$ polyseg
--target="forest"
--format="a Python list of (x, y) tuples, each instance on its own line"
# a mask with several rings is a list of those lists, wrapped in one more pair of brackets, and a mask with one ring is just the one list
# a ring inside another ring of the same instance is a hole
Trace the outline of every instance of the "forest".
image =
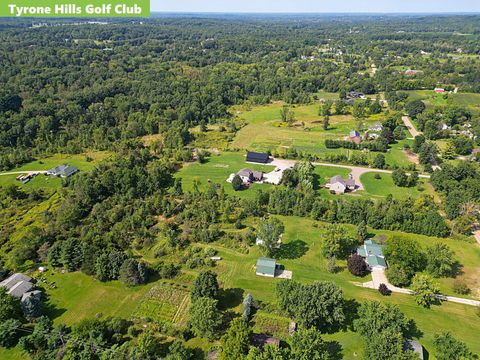
[[(352, 16), (214, 15), (170, 16), (157, 14), (141, 22), (121, 19), (96, 23), (61, 20), (0, 20), (0, 176), (55, 156), (80, 157), (86, 170), (51, 185), (35, 187), (0, 182), (0, 280), (16, 272), (35, 274), (38, 287), (45, 291), (43, 301), (22, 305), (1, 289), (0, 297), (0, 357), (43, 359), (205, 359), (213, 353), (220, 359), (340, 359), (359, 354), (365, 359), (415, 359), (417, 355), (403, 344), (412, 339), (424, 340), (431, 359), (475, 359), (480, 349), (475, 339), (480, 308), (442, 304), (434, 297), (439, 291), (476, 298), (480, 285), (468, 277), (477, 270), (478, 245), (471, 239), (480, 217), (480, 158), (475, 151), (480, 145), (480, 16)], [(268, 154), (297, 161), (285, 171), (279, 186), (254, 189), (204, 179), (191, 181), (181, 174), (190, 167), (211, 164), (217, 152), (243, 153), (256, 148), (232, 146), (238, 133), (249, 126), (244, 114), (277, 103), (280, 110), (275, 110), (279, 131), (324, 131), (328, 136), (314, 146), (326, 148), (326, 154), (313, 152), (301, 146), (281, 147), (268, 143)], [(122, 317), (106, 308), (72, 322), (63, 317), (53, 279), (73, 273), (94, 285), (138, 291), (134, 314)], [(336, 196), (320, 190), (320, 180), (312, 163), (318, 160), (390, 171), (395, 187), (416, 189), (420, 196)], [(414, 301), (380, 288), (375, 293), (352, 284), (369, 277), (365, 262), (352, 253), (374, 235), (383, 242), (390, 267), (385, 273), (392, 284), (411, 288)], [(240, 264), (257, 255), (276, 256), (305, 277), (266, 283), (234, 278)], [(348, 127), (381, 124), (379, 137), (355, 143), (327, 132), (343, 125), (337, 121), (350, 121)], [(148, 299), (161, 286), (181, 298), (163, 302), (175, 309), (171, 317), (154, 318), (167, 309)], [(321, 129), (310, 129), (296, 120), (302, 106), (315, 107)], [(322, 269), (319, 275), (295, 267), (314, 252)], [(279, 346), (254, 346), (261, 333), (282, 338)], [(285, 321), (299, 325), (295, 333), (277, 335), (277, 323)], [(391, 161), (401, 151), (419, 159), (403, 167)], [(401, 117), (409, 115), (421, 134), (411, 137)], [(452, 329), (463, 315), (467, 320), (461, 336)], [(285, 234), (288, 241), (277, 249), (278, 234)], [(305, 222), (311, 234), (297, 239), (305, 229), (297, 226)], [(432, 329), (432, 312), (443, 325)], [(366, 98), (352, 99), (351, 92), (359, 92)], [(263, 246), (255, 247), (257, 238), (265, 238)], [(335, 94), (335, 99), (324, 101), (325, 94)], [(445, 94), (431, 95), (440, 86)], [(38, 274), (39, 266), (48, 268), (45, 274)], [(88, 154), (105, 154), (100, 160)], [(262, 316), (271, 322), (262, 326)]]

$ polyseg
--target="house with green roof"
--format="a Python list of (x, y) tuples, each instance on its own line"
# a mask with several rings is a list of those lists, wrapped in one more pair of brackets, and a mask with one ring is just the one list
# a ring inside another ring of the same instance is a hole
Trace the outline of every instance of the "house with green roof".
[(275, 277), (276, 267), (276, 260), (274, 259), (261, 257), (257, 259), (256, 270), (256, 275), (261, 276), (271, 277)]
[(363, 257), (367, 264), (370, 269), (376, 268), (380, 268), (387, 269), (387, 263), (385, 258), (383, 254), (383, 246), (376, 243), (370, 239), (365, 241), (363, 245), (357, 248), (357, 254)]

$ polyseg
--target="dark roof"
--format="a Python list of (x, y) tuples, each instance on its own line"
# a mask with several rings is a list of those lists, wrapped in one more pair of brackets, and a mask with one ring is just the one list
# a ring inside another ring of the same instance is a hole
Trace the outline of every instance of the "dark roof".
[(64, 164), (55, 167), (49, 170), (47, 173), (51, 175), (63, 177), (68, 177), (78, 172), (77, 168), (73, 166), (69, 166), (68, 164)]
[(248, 162), (267, 163), (269, 159), (269, 155), (265, 153), (252, 152), (248, 152), (247, 155), (246, 161)]

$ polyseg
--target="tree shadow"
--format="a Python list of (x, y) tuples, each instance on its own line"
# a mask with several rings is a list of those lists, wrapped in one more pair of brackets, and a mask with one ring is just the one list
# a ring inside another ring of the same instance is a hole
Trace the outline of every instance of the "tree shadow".
[(339, 342), (335, 341), (330, 341), (326, 342), (326, 347), (328, 352), (330, 356), (329, 358), (335, 360), (339, 360), (344, 358), (343, 355), (343, 348), (342, 346)]
[(358, 309), (360, 305), (361, 304), (354, 299), (345, 300), (344, 312), (345, 314), (345, 321), (343, 326), (343, 330), (349, 330), (354, 331), (354, 320), (358, 318)]
[(296, 240), (281, 245), (280, 248), (275, 250), (273, 255), (274, 255), (276, 259), (297, 259), (301, 257), (306, 254), (309, 249), (305, 241), (300, 240)]
[(319, 190), (320, 188), (320, 176), (318, 174), (314, 173), (312, 174), (313, 180), (313, 189), (315, 190)]
[(406, 334), (405, 334), (407, 338), (415, 338), (420, 339), (424, 334), (417, 326), (414, 320), (412, 319), (410, 319), (407, 330), (406, 329)]
[(224, 310), (234, 308), (242, 303), (244, 294), (244, 290), (240, 288), (230, 288), (228, 289), (220, 289), (218, 294), (219, 304), (219, 309)]
[(464, 274), (463, 267), (463, 266), (459, 261), (455, 261), (455, 262), (452, 267), (452, 270), (450, 275), (452, 278), (456, 278)]

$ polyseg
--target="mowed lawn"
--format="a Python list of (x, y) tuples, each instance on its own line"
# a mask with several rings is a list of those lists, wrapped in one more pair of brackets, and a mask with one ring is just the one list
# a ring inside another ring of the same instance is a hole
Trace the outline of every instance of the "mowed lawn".
[[(269, 151), (284, 148), (293, 148), (320, 156), (328, 154), (343, 154), (347, 156), (358, 150), (336, 149), (327, 149), (324, 143), (326, 139), (342, 139), (349, 135), (350, 131), (355, 130), (357, 126), (355, 119), (350, 115), (331, 115), (330, 120), (330, 126), (328, 130), (323, 130), (322, 117), (318, 115), (319, 104), (298, 105), (293, 108), (295, 115), (296, 122), (293, 126), (289, 127), (282, 123), (280, 113), (283, 103), (276, 103), (254, 107), (251, 111), (241, 112), (237, 115), (248, 124), (238, 131), (230, 147), (234, 149), (243, 149), (261, 151)], [(387, 162), (401, 166), (408, 165), (408, 160), (403, 152), (394, 147), (388, 155)], [(380, 114), (369, 117), (364, 122), (367, 127), (382, 121), (384, 117)]]
[(272, 185), (266, 184), (252, 184), (250, 188), (239, 191), (234, 191), (231, 184), (226, 181), (231, 173), (236, 173), (243, 168), (249, 168), (255, 170), (266, 172), (270, 172), (274, 170), (275, 166), (251, 164), (246, 163), (246, 152), (224, 152), (219, 155), (213, 155), (207, 159), (207, 162), (202, 164), (198, 163), (193, 163), (185, 164), (183, 168), (178, 171), (175, 176), (181, 178), (184, 191), (193, 191), (195, 182), (200, 190), (204, 190), (209, 183), (217, 183), (223, 186), (227, 194), (243, 197), (254, 197), (256, 193), (255, 189), (269, 189)]
[[(417, 306), (411, 296), (400, 294), (394, 294), (388, 297), (381, 296), (377, 291), (356, 286), (352, 283), (369, 281), (371, 277), (357, 278), (349, 274), (344, 261), (338, 261), (338, 265), (341, 269), (338, 273), (332, 274), (327, 271), (326, 261), (322, 255), (321, 247), (322, 241), (322, 224), (307, 219), (294, 217), (280, 217), (287, 228), (283, 237), (284, 248), (280, 255), (276, 255), (277, 261), (287, 269), (293, 271), (293, 279), (307, 283), (326, 280), (332, 281), (341, 287), (347, 298), (352, 298), (360, 302), (366, 300), (376, 300), (398, 304), (403, 312), (410, 318), (414, 319), (421, 332), (420, 341), (431, 352), (434, 334), (443, 329), (447, 329), (466, 342), (476, 352), (480, 351), (478, 336), (480, 329), (480, 322), (473, 307), (459, 304), (447, 303), (427, 309)], [(259, 301), (268, 303), (275, 302), (275, 286), (281, 280), (256, 276), (254, 270), (257, 258), (261, 255), (258, 249), (254, 247), (249, 254), (243, 254), (221, 247), (216, 247), (222, 259), (217, 268), (223, 288), (244, 289), (243, 295), (249, 292)], [(480, 250), (473, 244), (465, 243), (450, 239), (441, 239), (389, 231), (374, 231), (382, 240), (397, 236), (416, 239), (424, 246), (440, 242), (446, 242), (465, 265), (464, 269), (470, 273), (479, 269), (480, 259)], [(343, 358), (353, 358), (355, 353), (360, 354), (362, 350), (362, 343), (358, 335), (348, 331), (329, 335), (325, 338), (338, 341), (343, 345)], [(442, 289), (449, 290), (445, 283), (451, 281), (441, 279)], [(355, 227), (347, 226), (353, 233)], [(451, 288), (448, 293), (452, 294)]]
[[(111, 155), (107, 152), (93, 151), (87, 153), (71, 155), (65, 154), (57, 154), (30, 162), (19, 167), (6, 171), (0, 173), (18, 172), (45, 171), (59, 165), (66, 164), (77, 167), (81, 171), (89, 171), (99, 162)], [(48, 176), (41, 174), (38, 175), (26, 184), (22, 184), (21, 182), (16, 180), (17, 174), (13, 175), (0, 175), (0, 186), (5, 186), (11, 184), (15, 184), (25, 189), (42, 188), (56, 188), (61, 187), (62, 179)]]
[[(392, 178), (392, 174), (382, 173), (369, 172), (362, 175), (360, 179), (365, 189), (362, 193), (367, 193), (372, 196), (377, 197), (386, 197), (391, 194), (394, 198), (398, 198), (403, 199), (408, 197), (415, 198), (420, 197), (425, 191), (419, 191), (417, 187), (399, 187), (394, 184)], [(426, 179), (421, 178), (418, 183), (423, 187), (425, 183)], [(376, 174), (380, 175), (381, 179), (376, 179), (375, 176)]]
[[(118, 281), (107, 282), (103, 283), (81, 272), (67, 273), (52, 272), (48, 271), (45, 276), (49, 284), (39, 282), (39, 284), (45, 287), (48, 296), (47, 305), (48, 309), (47, 313), (54, 319), (55, 323), (63, 323), (69, 325), (74, 324), (85, 318), (91, 318), (99, 314), (103, 316), (116, 316), (129, 319), (143, 297), (155, 283), (153, 283), (142, 286), (129, 287)], [(51, 284), (55, 284), (55, 288), (51, 288)]]

